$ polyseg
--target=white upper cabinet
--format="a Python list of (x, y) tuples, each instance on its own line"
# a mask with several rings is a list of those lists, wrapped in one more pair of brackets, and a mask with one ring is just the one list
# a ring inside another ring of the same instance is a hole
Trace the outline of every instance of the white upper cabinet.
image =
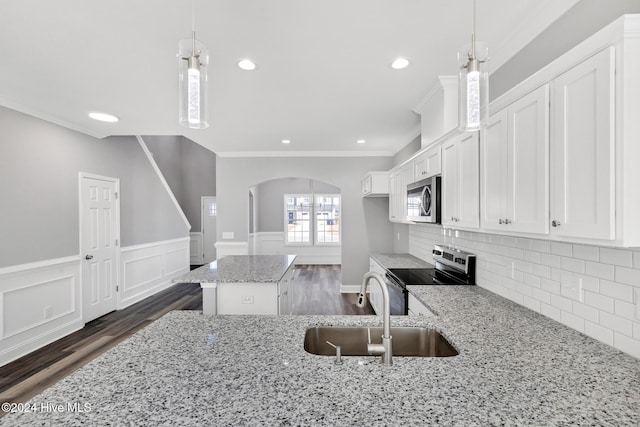
[(479, 147), (478, 132), (455, 134), (442, 144), (442, 225), (455, 228), (479, 228)]
[(414, 179), (413, 162), (409, 161), (389, 172), (389, 220), (392, 222), (408, 223), (407, 214), (407, 184), (412, 183)]
[(417, 181), (441, 174), (442, 167), (441, 166), (441, 149), (440, 144), (436, 146), (428, 149), (413, 159), (413, 168), (414, 172), (413, 181)]
[(548, 190), (549, 162), (549, 90), (547, 84), (514, 102), (507, 107), (492, 115), (481, 139), (481, 214), (482, 228), (488, 230), (545, 234), (549, 231), (549, 194)]
[(373, 171), (367, 173), (361, 182), (362, 197), (389, 197), (389, 173), (385, 171)]
[[(607, 48), (557, 77), (552, 83), (552, 97), (551, 220), (551, 234), (559, 236), (611, 240), (615, 240), (615, 152), (614, 85), (614, 48)], [(631, 120), (638, 121), (640, 115)]]

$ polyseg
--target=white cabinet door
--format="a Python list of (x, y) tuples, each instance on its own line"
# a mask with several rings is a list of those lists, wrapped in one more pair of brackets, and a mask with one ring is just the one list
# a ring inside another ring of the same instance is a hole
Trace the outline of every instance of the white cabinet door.
[(410, 292), (408, 295), (408, 316), (433, 316), (434, 314), (420, 301)]
[(293, 290), (294, 288), (293, 283), (293, 279), (294, 275), (295, 265), (292, 264), (282, 278), (278, 284), (278, 314), (285, 315), (292, 314), (293, 310), (293, 305), (294, 299)]
[(508, 168), (507, 209), (504, 223), (509, 231), (546, 234), (549, 230), (549, 221), (548, 217), (549, 207), (549, 192), (548, 188), (549, 164), (549, 85), (545, 85), (525, 96), (508, 107)]
[(413, 182), (428, 178), (432, 176), (440, 174), (442, 169), (441, 166), (441, 148), (439, 145), (429, 149), (424, 152), (414, 159), (413, 164), (414, 171)]
[(401, 173), (399, 169), (390, 171), (389, 177), (389, 220), (392, 222), (401, 222), (401, 212), (399, 209), (402, 198), (401, 191)]
[[(369, 298), (371, 305), (374, 310), (376, 314), (381, 315), (383, 310), (383, 304), (382, 291), (379, 285), (376, 280), (370, 280), (368, 288), (369, 294)], [(387, 271), (381, 266), (372, 258), (370, 258), (370, 271), (377, 273), (384, 277)]]
[(508, 118), (507, 109), (504, 109), (490, 117), (487, 127), (484, 131), (481, 143), (481, 212), (482, 228), (489, 230), (505, 231), (504, 220), (507, 210), (507, 199), (508, 191), (507, 187), (508, 171)]
[(408, 222), (407, 217), (407, 196), (406, 192), (407, 184), (413, 182), (414, 171), (413, 171), (413, 162), (409, 162), (396, 169), (389, 172), (389, 188), (389, 219), (393, 222), (400, 222), (404, 223)]
[(459, 149), (458, 147), (459, 199), (458, 226), (470, 228), (479, 228), (479, 143), (478, 132), (473, 132), (461, 136), (458, 141)]
[(548, 234), (548, 218), (549, 206), (548, 202), (549, 126), (549, 105), (548, 86), (544, 85), (495, 114), (490, 119), (481, 142), (481, 180), (482, 198), (481, 215), (483, 228), (489, 230)]
[(458, 214), (458, 188), (459, 184), (458, 171), (458, 147), (456, 138), (445, 142), (442, 146), (442, 179), (441, 188), (442, 192), (441, 197), (441, 216), (443, 225), (455, 225)]
[(453, 227), (479, 228), (479, 147), (478, 132), (458, 134), (442, 145), (442, 224)]
[(607, 48), (561, 75), (552, 82), (552, 114), (551, 203), (552, 235), (613, 240), (615, 236), (615, 185), (614, 150), (615, 144), (614, 127), (614, 61), (613, 48)]

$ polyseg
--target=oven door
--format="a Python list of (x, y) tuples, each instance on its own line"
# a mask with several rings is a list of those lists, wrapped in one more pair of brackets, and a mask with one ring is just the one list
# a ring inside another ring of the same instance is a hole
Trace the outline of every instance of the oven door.
[(408, 292), (403, 284), (388, 273), (385, 276), (385, 281), (387, 284), (390, 302), (390, 315), (408, 315)]

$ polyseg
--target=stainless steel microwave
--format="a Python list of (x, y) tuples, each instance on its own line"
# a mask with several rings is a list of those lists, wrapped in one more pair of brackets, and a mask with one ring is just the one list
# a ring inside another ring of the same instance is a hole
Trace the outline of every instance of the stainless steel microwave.
[(409, 221), (425, 223), (441, 223), (441, 208), (440, 204), (441, 198), (441, 176), (434, 176), (429, 178), (407, 185), (407, 215)]

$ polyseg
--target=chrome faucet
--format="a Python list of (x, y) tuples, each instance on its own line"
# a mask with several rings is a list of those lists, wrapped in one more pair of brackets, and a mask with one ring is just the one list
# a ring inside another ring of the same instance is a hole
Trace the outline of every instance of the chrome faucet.
[(374, 272), (369, 272), (364, 275), (357, 303), (357, 306), (362, 308), (366, 303), (366, 289), (370, 279), (375, 279), (381, 287), (383, 298), (383, 327), (382, 344), (372, 344), (369, 331), (368, 353), (372, 355), (381, 355), (383, 365), (392, 365), (392, 338), (390, 334), (390, 301), (388, 289), (383, 277), (379, 274)]

